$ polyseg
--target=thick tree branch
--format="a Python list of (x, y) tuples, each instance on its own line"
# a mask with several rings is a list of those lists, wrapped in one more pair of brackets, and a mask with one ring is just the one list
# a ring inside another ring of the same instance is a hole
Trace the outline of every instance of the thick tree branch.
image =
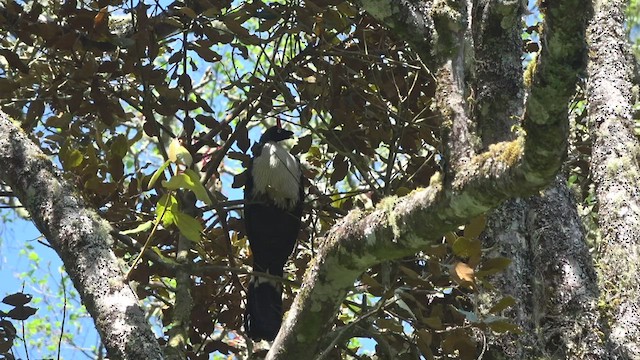
[(522, 80), (522, 67), (521, 63), (522, 51), (522, 21), (523, 5), (521, 1), (509, 1), (475, 0), (472, 12), (472, 25), (473, 53), (467, 56), (472, 60), (473, 73), (470, 77), (470, 86), (473, 90), (470, 95), (473, 99), (472, 108), (472, 116), (477, 120), (478, 136), (482, 141), (482, 148), (486, 149), (489, 145), (501, 141), (508, 141), (514, 138), (512, 126), (518, 124), (519, 118), (523, 111), (523, 102), (524, 94)]
[(45, 154), (28, 138), (26, 134), (12, 123), (4, 113), (0, 112), (0, 178), (9, 185), (29, 212), (36, 226), (44, 235), (62, 260), (68, 273), (81, 297), (84, 304), (94, 320), (110, 358), (117, 359), (162, 359), (162, 353), (144, 313), (131, 289), (125, 282), (116, 257), (109, 246), (113, 243), (110, 233), (112, 227), (87, 206), (71, 184), (64, 179)]
[(408, 41), (424, 62), (431, 66), (437, 62), (432, 55), (434, 37), (436, 37), (434, 24), (434, 20), (432, 16), (432, 9), (434, 1), (398, 0), (358, 0), (353, 1), (369, 14), (400, 37)]
[[(374, 264), (412, 254), (440, 239), (444, 233), (512, 197), (531, 194), (550, 183), (559, 169), (566, 150), (568, 121), (567, 104), (573, 92), (578, 73), (584, 66), (584, 47), (585, 7), (575, 0), (549, 3), (546, 8), (546, 41), (531, 80), (532, 87), (523, 124), (527, 134), (514, 141), (491, 145), (487, 151), (474, 157), (457, 172), (455, 179), (444, 188), (440, 175), (434, 176), (428, 188), (415, 191), (402, 198), (389, 198), (381, 202), (374, 211), (368, 214), (353, 212), (329, 232), (313, 263), (306, 273), (302, 289), (296, 298), (266, 359), (289, 359), (304, 358), (316, 348), (318, 341), (326, 332), (342, 300), (360, 274)], [(376, 1), (377, 9), (393, 9), (397, 1)], [(375, 17), (385, 19), (399, 12), (395, 11), (386, 15), (378, 13)]]

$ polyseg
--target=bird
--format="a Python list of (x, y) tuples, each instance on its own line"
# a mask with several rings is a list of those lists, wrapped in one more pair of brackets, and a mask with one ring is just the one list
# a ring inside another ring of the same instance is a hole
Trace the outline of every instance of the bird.
[[(253, 271), (266, 273), (279, 277), (284, 276), (284, 266), (293, 250), (301, 227), (301, 219), (303, 210), (304, 192), (302, 168), (298, 159), (288, 151), (280, 142), (293, 137), (293, 132), (283, 129), (278, 118), (277, 125), (267, 128), (254, 148), (252, 157), (247, 168), (247, 178), (244, 191), (244, 218), (245, 228), (253, 258)], [(244, 323), (246, 332), (252, 340), (274, 340), (281, 326), (283, 313), (282, 304), (282, 282), (254, 275), (248, 284)]]

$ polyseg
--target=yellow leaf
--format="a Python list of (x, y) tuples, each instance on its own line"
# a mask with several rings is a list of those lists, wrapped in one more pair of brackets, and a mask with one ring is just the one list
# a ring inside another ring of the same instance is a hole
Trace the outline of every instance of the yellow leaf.
[(474, 284), (475, 277), (473, 268), (469, 267), (466, 263), (462, 262), (457, 262), (453, 267), (452, 279), (461, 285), (469, 286)]
[(169, 146), (168, 152), (167, 153), (170, 161), (178, 164), (182, 164), (188, 167), (192, 164), (193, 160), (191, 155), (187, 149), (182, 145), (178, 139), (173, 139)]

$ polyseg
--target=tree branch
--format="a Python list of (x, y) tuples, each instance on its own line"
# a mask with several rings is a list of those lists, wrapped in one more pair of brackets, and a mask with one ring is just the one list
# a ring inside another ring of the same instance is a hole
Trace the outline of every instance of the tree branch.
[(0, 178), (9, 185), (30, 214), (37, 228), (43, 233), (62, 260), (68, 273), (95, 323), (110, 357), (114, 359), (162, 359), (162, 353), (144, 313), (131, 289), (125, 282), (116, 257), (110, 247), (114, 240), (110, 237), (111, 226), (87, 206), (71, 184), (64, 179), (48, 158), (4, 113), (0, 112)]

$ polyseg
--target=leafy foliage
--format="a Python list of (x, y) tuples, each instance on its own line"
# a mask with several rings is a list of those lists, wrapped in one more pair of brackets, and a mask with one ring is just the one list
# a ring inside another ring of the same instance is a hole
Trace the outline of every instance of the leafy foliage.
[(0, 311), (0, 358), (10, 360), (15, 358), (10, 351), (17, 336), (17, 331), (11, 320), (22, 321), (26, 320), (36, 313), (37, 309), (27, 305), (31, 300), (33, 296), (20, 292), (8, 295), (6, 295), (1, 302), (12, 307), (8, 312)]
[[(427, 183), (438, 169), (440, 116), (431, 109), (435, 86), (430, 70), (402, 43), (372, 19), (347, 2), (332, 0), (317, 1), (235, 2), (223, 0), (177, 1), (165, 6), (156, 1), (68, 1), (9, 1), (0, 8), (0, 106), (20, 123), (61, 166), (85, 198), (120, 231), (114, 252), (132, 267), (128, 278), (136, 283), (137, 292), (167, 330), (172, 324), (175, 307), (176, 270), (190, 270), (192, 304), (189, 358), (209, 358), (209, 354), (242, 355), (252, 348), (243, 334), (241, 316), (251, 260), (243, 228), (238, 190), (244, 183), (243, 169), (249, 158), (252, 139), (278, 116), (299, 136), (291, 151), (304, 160), (307, 192), (304, 225), (295, 254), (287, 270), (291, 279), (300, 279), (314, 253), (315, 240), (353, 208), (369, 208), (387, 195), (403, 195)], [(360, 356), (356, 337), (374, 338), (377, 350), (396, 358), (420, 353), (427, 358), (475, 358), (480, 331), (504, 332), (517, 330), (499, 314), (516, 300), (504, 297), (487, 310), (476, 309), (474, 298), (488, 285), (487, 278), (509, 265), (505, 259), (484, 259), (478, 236), (485, 224), (480, 219), (412, 258), (371, 268), (354, 287), (334, 324), (343, 334), (333, 351), (338, 357)], [(181, 237), (191, 241), (187, 258), (176, 261)], [(297, 290), (294, 281), (286, 281), (287, 307)]]

